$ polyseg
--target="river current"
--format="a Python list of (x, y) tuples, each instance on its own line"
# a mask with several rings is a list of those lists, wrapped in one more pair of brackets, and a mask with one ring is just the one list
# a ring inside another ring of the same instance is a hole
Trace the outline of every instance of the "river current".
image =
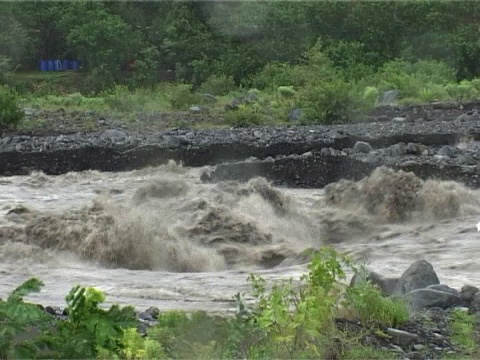
[(233, 295), (249, 291), (247, 277), (252, 271), (270, 281), (290, 277), (297, 278), (307, 269), (298, 255), (306, 249), (329, 244), (385, 276), (399, 276), (414, 260), (425, 259), (432, 263), (442, 282), (457, 288), (465, 284), (480, 285), (480, 234), (475, 226), (480, 221), (480, 191), (468, 189), (455, 182), (423, 181), (413, 175), (381, 168), (360, 182), (342, 181), (322, 189), (294, 189), (273, 187), (263, 178), (252, 179), (248, 183), (226, 182), (207, 184), (200, 182), (200, 174), (210, 168), (192, 169), (171, 162), (160, 167), (117, 173), (90, 171), (54, 176), (36, 173), (26, 176), (0, 177), (0, 298), (4, 298), (21, 282), (34, 276), (46, 283), (41, 292), (28, 296), (30, 300), (46, 305), (65, 307), (64, 298), (73, 285), (96, 286), (107, 294), (107, 303), (131, 304), (140, 309), (153, 305), (161, 309), (197, 309), (220, 312), (234, 309)]

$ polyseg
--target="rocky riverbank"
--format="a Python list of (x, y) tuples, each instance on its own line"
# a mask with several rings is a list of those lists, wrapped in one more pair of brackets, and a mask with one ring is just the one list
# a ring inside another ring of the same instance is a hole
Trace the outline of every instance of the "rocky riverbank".
[(181, 161), (186, 166), (218, 165), (216, 169), (203, 177), (205, 181), (232, 179), (245, 180), (253, 176), (262, 175), (276, 184), (300, 187), (321, 187), (340, 178), (357, 179), (369, 174), (374, 168), (384, 165), (392, 168), (415, 172), (421, 178), (431, 177), (449, 180), (457, 180), (475, 188), (480, 186), (479, 174), (480, 142), (479, 104), (437, 104), (429, 107), (379, 108), (372, 116), (373, 122), (323, 126), (290, 126), (259, 128), (213, 129), (198, 130), (190, 129), (157, 130), (140, 127), (135, 131), (122, 128), (121, 124), (111, 123), (105, 120), (98, 120), (106, 130), (90, 132), (61, 131), (53, 126), (50, 131), (4, 134), (0, 141), (0, 175), (24, 174), (36, 170), (51, 174), (55, 174), (92, 169), (107, 171), (122, 171), (163, 164), (170, 159)]

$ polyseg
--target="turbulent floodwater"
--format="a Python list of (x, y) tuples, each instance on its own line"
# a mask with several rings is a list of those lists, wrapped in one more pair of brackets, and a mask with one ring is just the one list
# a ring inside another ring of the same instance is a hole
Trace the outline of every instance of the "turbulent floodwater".
[(480, 285), (480, 247), (476, 225), (480, 218), (480, 192), (467, 189), (454, 182), (423, 181), (412, 175), (380, 168), (369, 177), (359, 182), (342, 181), (319, 190), (273, 188), (265, 179), (257, 178), (245, 183), (228, 182), (204, 185), (199, 179), (201, 172), (209, 169), (188, 169), (171, 162), (164, 166), (123, 173), (104, 173), (93, 171), (52, 176), (36, 173), (32, 175), (0, 178), (0, 297), (5, 297), (15, 286), (35, 275), (45, 282), (43, 291), (29, 298), (45, 305), (63, 306), (65, 296), (73, 285), (96, 286), (105, 291), (109, 302), (134, 305), (140, 308), (154, 305), (162, 309), (203, 309), (213, 311), (224, 311), (233, 308), (232, 297), (239, 292), (248, 292), (247, 277), (250, 272), (260, 273), (268, 280), (300, 276), (306, 269), (297, 256), (305, 249), (330, 244), (384, 275), (399, 275), (416, 259), (426, 259), (433, 264), (443, 282), (458, 287), (466, 283)]

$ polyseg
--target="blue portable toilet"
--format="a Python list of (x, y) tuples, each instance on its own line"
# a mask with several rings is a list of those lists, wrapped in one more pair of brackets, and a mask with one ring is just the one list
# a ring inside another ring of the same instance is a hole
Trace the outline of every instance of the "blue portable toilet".
[(77, 60), (72, 60), (70, 63), (70, 69), (74, 71), (78, 71), (79, 69), (79, 61)]
[(70, 69), (70, 61), (68, 60), (63, 60), (62, 63), (62, 67), (64, 71), (66, 71)]
[(48, 71), (54, 71), (55, 69), (55, 65), (53, 60), (48, 60), (48, 65), (47, 67)]
[(40, 71), (45, 72), (43, 71), (48, 71), (48, 61), (46, 60), (41, 60), (40, 63)]
[(55, 65), (55, 71), (61, 71), (62, 69), (62, 62), (60, 60), (56, 60), (54, 61)]

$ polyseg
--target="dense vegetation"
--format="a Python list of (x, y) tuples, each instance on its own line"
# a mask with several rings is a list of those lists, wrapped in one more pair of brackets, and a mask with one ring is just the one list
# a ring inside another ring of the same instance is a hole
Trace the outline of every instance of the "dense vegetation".
[[(234, 98), (247, 94), (249, 89), (255, 89), (258, 101), (243, 104), (238, 111), (225, 114), (225, 123), (236, 125), (267, 124), (289, 121), (292, 109), (301, 109), (301, 123), (329, 123), (362, 118), (368, 109), (382, 102), (382, 94), (389, 90), (398, 90), (397, 102), (421, 103), (439, 100), (470, 100), (480, 97), (480, 65), (477, 60), (480, 55), (480, 3), (467, 1), (450, 2), (429, 0), (379, 2), (355, 1), (302, 1), (177, 2), (173, 1), (143, 2), (0, 2), (0, 81), (14, 87), (31, 104), (58, 102), (63, 106), (73, 103), (80, 106), (122, 111), (143, 110), (186, 110), (193, 105), (205, 105), (199, 94), (207, 93), (226, 98), (215, 106), (220, 109)], [(40, 82), (31, 73), (42, 59), (80, 59), (81, 73), (67, 76), (45, 76)], [(163, 81), (174, 81), (178, 86), (158, 85)], [(71, 93), (77, 99), (57, 100)], [(94, 97), (92, 102), (83, 96)]]
[[(237, 308), (235, 316), (221, 317), (202, 312), (187, 313), (176, 311), (155, 314), (155, 324), (139, 332), (134, 308), (114, 305), (107, 310), (103, 304), (105, 297), (99, 289), (75, 286), (66, 297), (66, 317), (52, 316), (36, 305), (27, 302), (23, 299), (28, 293), (39, 291), (43, 285), (40, 280), (33, 278), (21, 285), (5, 300), (0, 300), (0, 358), (57, 358), (62, 359), (81, 358), (116, 359), (184, 359), (188, 358), (209, 359), (299, 359), (394, 359), (396, 354), (361, 342), (370, 335), (389, 337), (384, 331), (385, 327), (396, 327), (408, 321), (410, 316), (405, 303), (399, 299), (383, 297), (380, 290), (367, 281), (358, 281), (355, 286), (345, 286), (345, 269), (353, 270), (362, 277), (362, 268), (356, 268), (349, 258), (340, 255), (328, 247), (314, 253), (306, 274), (298, 281), (286, 280), (268, 284), (260, 277), (252, 274), (249, 278), (255, 303), (245, 303), (245, 294), (236, 294)], [(478, 354), (474, 316), (459, 310), (454, 312), (450, 325), (454, 343), (467, 355)], [(369, 325), (360, 332), (337, 326), (339, 318)]]

